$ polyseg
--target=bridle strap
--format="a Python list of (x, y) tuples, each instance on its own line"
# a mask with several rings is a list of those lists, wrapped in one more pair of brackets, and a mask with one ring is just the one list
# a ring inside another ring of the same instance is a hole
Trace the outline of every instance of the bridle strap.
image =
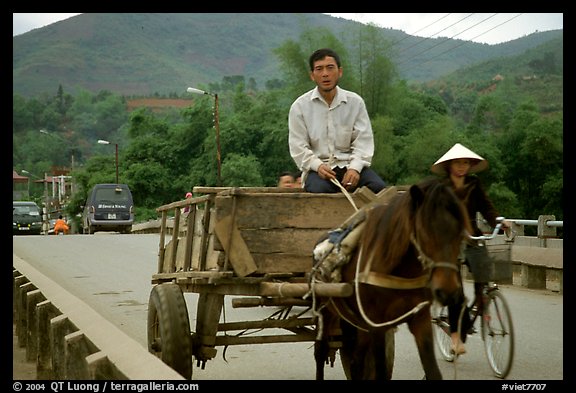
[(430, 274), (434, 268), (446, 268), (454, 270), (459, 271), (459, 267), (453, 263), (441, 261), (442, 262), (437, 262), (425, 254), (422, 250), (413, 233), (411, 233), (410, 238), (411, 243), (413, 244), (416, 249), (418, 253), (418, 258), (422, 264), (424, 270), (430, 270)]
[[(366, 313), (363, 307), (360, 297), (359, 285), (360, 283), (360, 273), (359, 269), (362, 257), (362, 253), (363, 247), (360, 245), (359, 253), (357, 262), (355, 278), (354, 280), (355, 288), (354, 294), (356, 299), (358, 310), (364, 322), (373, 328), (377, 328), (395, 326), (403, 322), (407, 318), (419, 312), (421, 309), (430, 304), (430, 301), (424, 301), (418, 304), (402, 315), (392, 320), (379, 323), (374, 322)], [(368, 273), (368, 277), (376, 272), (366, 272), (366, 268), (364, 273)], [(369, 258), (367, 265), (370, 267), (372, 258)]]
[(423, 275), (413, 278), (407, 278), (391, 275), (384, 274), (372, 271), (367, 272), (365, 271), (359, 274), (358, 281), (362, 283), (391, 289), (418, 289), (426, 286), (430, 275)]
[(408, 278), (371, 271), (372, 257), (368, 258), (365, 267), (362, 272), (358, 272), (356, 278), (358, 282), (390, 289), (418, 289), (426, 286), (430, 277), (431, 271), (435, 268), (447, 268), (459, 271), (459, 268), (454, 264), (447, 262), (436, 262), (424, 253), (412, 233), (410, 239), (418, 253), (418, 258), (422, 264), (424, 270), (429, 273), (413, 278)]
[(459, 271), (457, 266), (448, 262), (436, 262), (425, 254), (411, 232), (410, 239), (418, 253), (418, 258), (422, 264), (424, 270), (429, 273), (415, 278), (406, 278), (379, 273), (371, 271), (372, 259), (372, 254), (370, 254), (363, 272), (360, 272), (360, 266), (362, 258), (363, 247), (360, 245), (354, 282), (355, 286), (355, 295), (357, 306), (361, 316), (365, 323), (374, 328), (394, 326), (400, 323), (410, 316), (416, 314), (424, 307), (431, 303), (428, 301), (423, 301), (404, 314), (393, 320), (380, 323), (376, 323), (367, 316), (361, 302), (359, 288), (359, 284), (362, 283), (392, 289), (416, 289), (425, 287), (428, 283), (433, 269), (438, 267), (453, 269)]

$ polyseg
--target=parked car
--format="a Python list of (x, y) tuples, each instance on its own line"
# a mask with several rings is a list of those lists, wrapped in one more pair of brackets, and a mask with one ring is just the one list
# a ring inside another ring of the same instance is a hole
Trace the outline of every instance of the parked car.
[(89, 193), (83, 211), (82, 218), (83, 234), (92, 234), (99, 231), (114, 231), (122, 233), (131, 233), (132, 227), (134, 220), (134, 208), (132, 194), (127, 184), (96, 184)]
[(35, 202), (29, 201), (13, 201), (13, 235), (32, 234), (41, 234), (43, 222), (41, 210)]

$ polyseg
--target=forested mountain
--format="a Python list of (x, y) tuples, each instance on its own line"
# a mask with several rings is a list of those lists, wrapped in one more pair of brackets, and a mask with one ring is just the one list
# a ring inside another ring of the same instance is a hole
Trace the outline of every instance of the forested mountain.
[[(304, 30), (316, 29), (317, 35), (327, 30), (336, 36), (348, 47), (352, 48), (360, 33), (361, 23), (316, 13), (86, 13), (13, 37), (13, 92), (28, 97), (42, 93), (55, 94), (60, 85), (68, 92), (73, 94), (82, 89), (94, 92), (105, 90), (127, 96), (174, 95), (181, 95), (189, 85), (199, 86), (221, 81), (227, 77), (242, 76), (255, 87), (262, 90), (269, 83), (280, 80), (284, 77), (280, 59), (272, 52), (286, 40), (299, 40)], [(410, 36), (399, 30), (376, 28), (388, 44), (387, 50), (393, 62), (398, 65), (399, 78), (411, 81), (428, 81), (437, 79), (465, 66), (500, 57), (518, 54), (562, 35), (562, 30), (537, 33), (503, 44), (489, 45), (444, 38), (426, 39)]]
[[(426, 93), (440, 96), (447, 105), (451, 113), (460, 124), (468, 124), (473, 121), (474, 111), (478, 111), (478, 102), (484, 103), (480, 106), (484, 112), (490, 111), (494, 114), (501, 114), (524, 102), (531, 102), (541, 114), (554, 114), (563, 113), (563, 38), (559, 37), (517, 55), (493, 59), (462, 68), (450, 74), (433, 81), (412, 85)], [(484, 128), (490, 128), (494, 131), (495, 123), (482, 119)]]

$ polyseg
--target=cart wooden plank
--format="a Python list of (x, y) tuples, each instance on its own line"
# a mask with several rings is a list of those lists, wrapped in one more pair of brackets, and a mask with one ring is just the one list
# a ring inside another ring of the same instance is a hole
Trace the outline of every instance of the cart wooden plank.
[(215, 232), (228, 255), (228, 257), (236, 274), (241, 277), (244, 277), (255, 272), (258, 269), (247, 246), (235, 224), (231, 215), (230, 215), (219, 220), (215, 226)]
[(215, 201), (217, 221), (231, 214), (234, 198), (237, 199), (235, 218), (238, 229), (253, 228), (261, 229), (280, 228), (323, 229), (331, 229), (348, 218), (355, 210), (348, 200), (341, 194), (286, 193), (248, 193), (230, 196), (217, 196)]
[[(258, 253), (277, 254), (283, 253), (304, 256), (310, 256), (314, 246), (318, 240), (328, 232), (324, 229), (310, 229), (306, 228), (302, 229), (294, 228), (270, 228), (265, 230), (253, 229), (245, 229), (240, 231), (241, 235), (245, 242), (249, 247), (252, 254)], [(220, 251), (225, 250), (222, 246), (221, 242), (215, 242), (214, 249)]]

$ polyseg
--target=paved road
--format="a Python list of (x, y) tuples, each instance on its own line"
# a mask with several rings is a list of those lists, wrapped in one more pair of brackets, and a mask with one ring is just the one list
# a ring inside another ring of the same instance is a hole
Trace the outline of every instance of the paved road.
[[(143, 235), (127, 235), (100, 233), (93, 235), (43, 236), (13, 236), (14, 254), (28, 262), (86, 303), (146, 347), (146, 324), (148, 297), (152, 287), (150, 280), (156, 269), (159, 236), (155, 234)], [(516, 334), (515, 362), (508, 380), (560, 380), (564, 379), (563, 296), (547, 290), (531, 290), (515, 286), (503, 286), (504, 291), (512, 310)], [(286, 344), (265, 344), (246, 346), (232, 346), (225, 350), (220, 347), (216, 358), (208, 362), (204, 370), (195, 366), (193, 380), (278, 380), (309, 380), (314, 378), (313, 343), (291, 343)], [(445, 379), (470, 380), (498, 380), (492, 375), (484, 354), (481, 338), (477, 334), (468, 339), (468, 352), (454, 364), (438, 359)], [(418, 380), (424, 377), (414, 342), (405, 325), (400, 325), (396, 340), (396, 357), (393, 380)], [(231, 297), (226, 297), (225, 321), (261, 319), (270, 313), (271, 309), (233, 309), (230, 304)], [(345, 379), (338, 362), (334, 368), (327, 367), (326, 379), (337, 380)], [(195, 312), (195, 294), (186, 294), (192, 326)], [(467, 283), (467, 292), (471, 293), (471, 285)]]

